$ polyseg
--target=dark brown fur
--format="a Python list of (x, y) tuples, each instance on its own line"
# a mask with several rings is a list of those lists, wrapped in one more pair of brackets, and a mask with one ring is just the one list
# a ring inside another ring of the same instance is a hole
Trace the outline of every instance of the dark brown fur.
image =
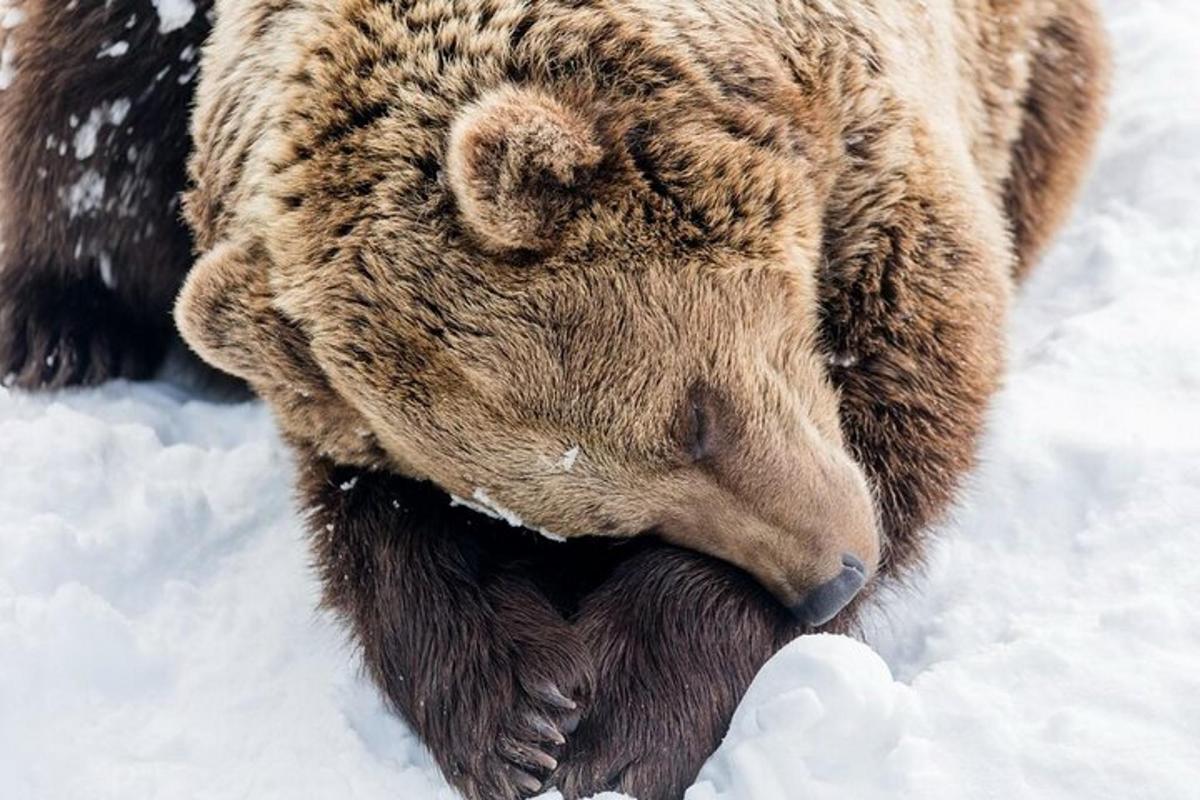
[[(13, 83), (0, 93), (0, 366), (0, 376), (26, 389), (96, 383), (115, 376), (146, 377), (157, 365), (173, 332), (168, 312), (190, 263), (190, 238), (180, 216), (179, 194), (190, 144), (188, 129), (190, 105), (211, 0), (200, 0), (190, 25), (166, 35), (158, 33), (158, 19), (150, 3), (85, 0), (72, 4), (55, 0), (28, 0), (19, 5), (25, 20), (4, 33), (15, 55)], [(126, 100), (130, 104), (119, 124), (101, 124), (90, 155), (86, 143), (77, 155), (74, 139), (91, 116)], [(123, 41), (129, 45), (126, 54), (100, 57), (101, 50)], [(77, 197), (103, 180), (103, 195), (86, 201)], [(74, 215), (68, 209), (72, 189), (77, 193)]]
[[(605, 788), (621, 788), (640, 798), (679, 798), (724, 733), (734, 707), (765, 659), (801, 632), (789, 614), (746, 574), (717, 560), (654, 542), (581, 541), (558, 545), (531, 534), (517, 537), (505, 525), (449, 504), (443, 492), (398, 476), (339, 467), (315, 455), (305, 460), (299, 487), (311, 516), (316, 559), (326, 586), (326, 604), (346, 621), (363, 650), (365, 664), (389, 700), (422, 737), (449, 779), (470, 797), (505, 798), (532, 794), (532, 786), (557, 785), (568, 798), (583, 798)], [(579, 709), (564, 707), (559, 695), (570, 696)]]
[[(611, 787), (647, 800), (678, 799), (722, 736), (738, 700), (760, 665), (800, 630), (759, 584), (723, 562), (655, 542), (578, 541), (554, 545), (450, 505), (438, 489), (403, 477), (341, 464), (315, 452), (308, 432), (345, 462), (384, 463), (374, 440), (349, 437), (357, 420), (328, 386), (318, 381), (318, 407), (338, 414), (312, 415), (313, 404), (293, 397), (280, 413), (301, 457), (300, 500), (308, 510), (328, 605), (346, 620), (383, 694), (425, 741), (450, 780), (472, 798), (515, 798), (554, 783), (573, 799)], [(15, 84), (0, 94), (0, 218), (5, 246), (0, 267), (0, 368), (26, 387), (56, 386), (148, 371), (169, 337), (167, 307), (191, 259), (174, 210), (187, 143), (185, 120), (192, 85), (153, 79), (165, 67), (180, 71), (179, 52), (205, 35), (204, 19), (161, 39), (146, 3), (85, 1), (75, 13), (56, 0), (26, 0), (27, 20), (10, 33), (20, 41)], [(808, 143), (819, 150), (835, 130), (846, 142), (826, 208), (819, 287), (821, 332), (847, 446), (875, 484), (886, 548), (882, 576), (900, 577), (921, 561), (926, 527), (941, 513), (971, 462), (986, 403), (1000, 371), (996, 353), (978, 350), (977, 326), (996, 327), (999, 317), (971, 278), (993, 255), (971, 235), (973, 215), (936, 167), (941, 160), (917, 130), (900, 142), (886, 99), (865, 114), (847, 87), (869, 87), (882, 66), (873, 34), (845, 25), (832, 36), (805, 37), (804, 20), (788, 19), (795, 47), (782, 57), (798, 90), (845, 116), (815, 114), (804, 123)], [(1027, 271), (1069, 208), (1098, 126), (1107, 62), (1092, 3), (1062, 0), (1055, 15), (991, 32), (990, 26), (1026, 3), (964, 3), (989, 43), (1010, 35), (1035, 41), (1019, 120), (996, 120), (981, 112), (974, 149), (986, 191), (1007, 215), (1013, 238), (1006, 252), (1019, 276)], [(734, 134), (776, 146), (757, 104), (773, 102), (752, 37), (727, 42), (735, 57), (713, 59), (717, 22), (686, 31), (688, 72), (702, 72), (721, 90)], [(257, 325), (284, 325), (278, 338), (237, 351), (249, 362), (272, 361), (271, 389), (314, 376), (304, 331), (286, 327), (268, 301), (242, 289), (204, 313), (238, 323), (252, 307)], [(622, 144), (645, 179), (650, 204), (681, 217), (699, 235), (710, 223), (675, 186), (654, 119), (628, 130)], [(618, 80), (630, 53), (643, 55), (634, 83), (647, 91), (668, 90), (685, 78), (676, 61), (630, 45), (630, 27), (580, 24), (606, 72), (597, 81)], [(86, 163), (41, 147), (47, 136), (71, 137), (71, 116), (142, 90), (124, 126), (106, 126)], [(91, 166), (136, 202), (131, 216), (109, 202), (71, 218), (58, 194)], [(379, 119), (383, 111), (360, 97), (361, 113), (340, 121), (330, 108), (326, 138), (341, 139)], [(195, 215), (227, 221), (236, 196), (200, 187)], [(216, 118), (209, 133), (216, 141), (253, 140), (262, 130)], [(540, 53), (536, 14), (517, 22), (510, 35)], [(134, 45), (125, 59), (96, 60), (95, 52), (122, 37)], [(411, 168), (425, 186), (440, 170), (435, 149)], [(979, 57), (976, 63), (1002, 85), (1008, 60)], [(330, 183), (330, 207), (370, 187)], [(252, 28), (269, 36), (271, 9), (258, 3)], [(239, 173), (246, 165), (237, 160), (211, 164), (205, 175)], [(542, 3), (556, 14), (585, 16), (579, 4)], [(111, 260), (115, 288), (100, 280), (100, 254)], [(532, 57), (509, 80), (549, 67)], [(856, 608), (836, 619), (832, 630), (852, 630)], [(432, 83), (409, 88), (435, 97), (443, 87)], [(721, 234), (734, 239), (754, 230), (734, 225)], [(405, 24), (435, 28), (440, 20), (408, 18)], [(130, 144), (151, 161), (125, 159)]]

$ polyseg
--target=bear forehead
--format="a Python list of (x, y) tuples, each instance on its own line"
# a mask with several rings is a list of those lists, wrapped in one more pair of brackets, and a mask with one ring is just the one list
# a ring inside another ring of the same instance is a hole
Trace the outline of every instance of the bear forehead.
[[(717, 245), (734, 249), (774, 248), (782, 224), (792, 236), (815, 235), (816, 220), (793, 220), (808, 174), (797, 120), (780, 114), (748, 90), (724, 85), (685, 48), (663, 46), (643, 18), (602, 9), (550, 9), (509, 2), (483, 3), (348, 4), (319, 30), (287, 78), (268, 190), (282, 223), (274, 241), (288, 252), (287, 263), (326, 265), (366, 230), (383, 226), (443, 251), (438, 260), (465, 246), (454, 200), (445, 180), (447, 140), (462, 110), (505, 85), (538, 89), (576, 111), (593, 127), (604, 152), (603, 179), (590, 186), (588, 196), (599, 211), (563, 240), (595, 248), (623, 246)], [(780, 73), (776, 92), (791, 97), (796, 88)], [(744, 63), (737, 75), (754, 71)]]

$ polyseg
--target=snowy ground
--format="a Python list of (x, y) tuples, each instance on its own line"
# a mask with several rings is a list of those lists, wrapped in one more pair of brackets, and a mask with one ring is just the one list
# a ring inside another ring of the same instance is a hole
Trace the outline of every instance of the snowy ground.
[[(1046, 799), (1200, 798), (1200, 231), (1200, 13), (1195, 0), (1106, 1), (1120, 66), (1111, 121), (1095, 176), (1072, 224), (1023, 294), (1014, 318), (1011, 377), (995, 408), (984, 460), (923, 580), (874, 619), (870, 645), (832, 637), (801, 639), (766, 667), (688, 800)], [(166, 382), (39, 397), (0, 392), (0, 797), (22, 800), (165, 798), (452, 798), (412, 736), (383, 709), (333, 624), (313, 612), (317, 590), (289, 498), (288, 460), (261, 406), (210, 404)]]

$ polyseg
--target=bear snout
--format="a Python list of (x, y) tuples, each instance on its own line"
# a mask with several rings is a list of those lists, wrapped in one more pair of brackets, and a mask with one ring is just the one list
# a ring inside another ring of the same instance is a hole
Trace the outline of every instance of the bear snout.
[(689, 471), (676, 495), (667, 502), (658, 520), (658, 531), (670, 542), (718, 556), (749, 572), (804, 624), (813, 627), (825, 624), (853, 601), (876, 572), (881, 552), (880, 531), (873, 497), (862, 471), (842, 449), (812, 434), (785, 446), (768, 438), (715, 449)]

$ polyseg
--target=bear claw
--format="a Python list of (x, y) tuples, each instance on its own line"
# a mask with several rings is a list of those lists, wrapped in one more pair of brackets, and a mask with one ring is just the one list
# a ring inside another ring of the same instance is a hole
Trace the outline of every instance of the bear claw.
[(548, 703), (558, 708), (568, 711), (574, 711), (578, 708), (578, 704), (562, 693), (560, 689), (552, 683), (548, 682), (544, 682), (534, 687), (533, 694)]
[(543, 782), (528, 773), (518, 769), (513, 769), (512, 772), (514, 783), (526, 792), (530, 794), (541, 793)]
[(542, 716), (532, 715), (529, 719), (531, 729), (533, 734), (538, 737), (540, 741), (547, 742), (557, 746), (565, 744), (566, 740), (564, 733), (559, 726), (554, 725), (550, 720)]
[(528, 744), (509, 740), (502, 744), (500, 750), (503, 756), (511, 762), (522, 767), (527, 767), (543, 771), (552, 771), (558, 767), (558, 761), (554, 757), (542, 750)]

